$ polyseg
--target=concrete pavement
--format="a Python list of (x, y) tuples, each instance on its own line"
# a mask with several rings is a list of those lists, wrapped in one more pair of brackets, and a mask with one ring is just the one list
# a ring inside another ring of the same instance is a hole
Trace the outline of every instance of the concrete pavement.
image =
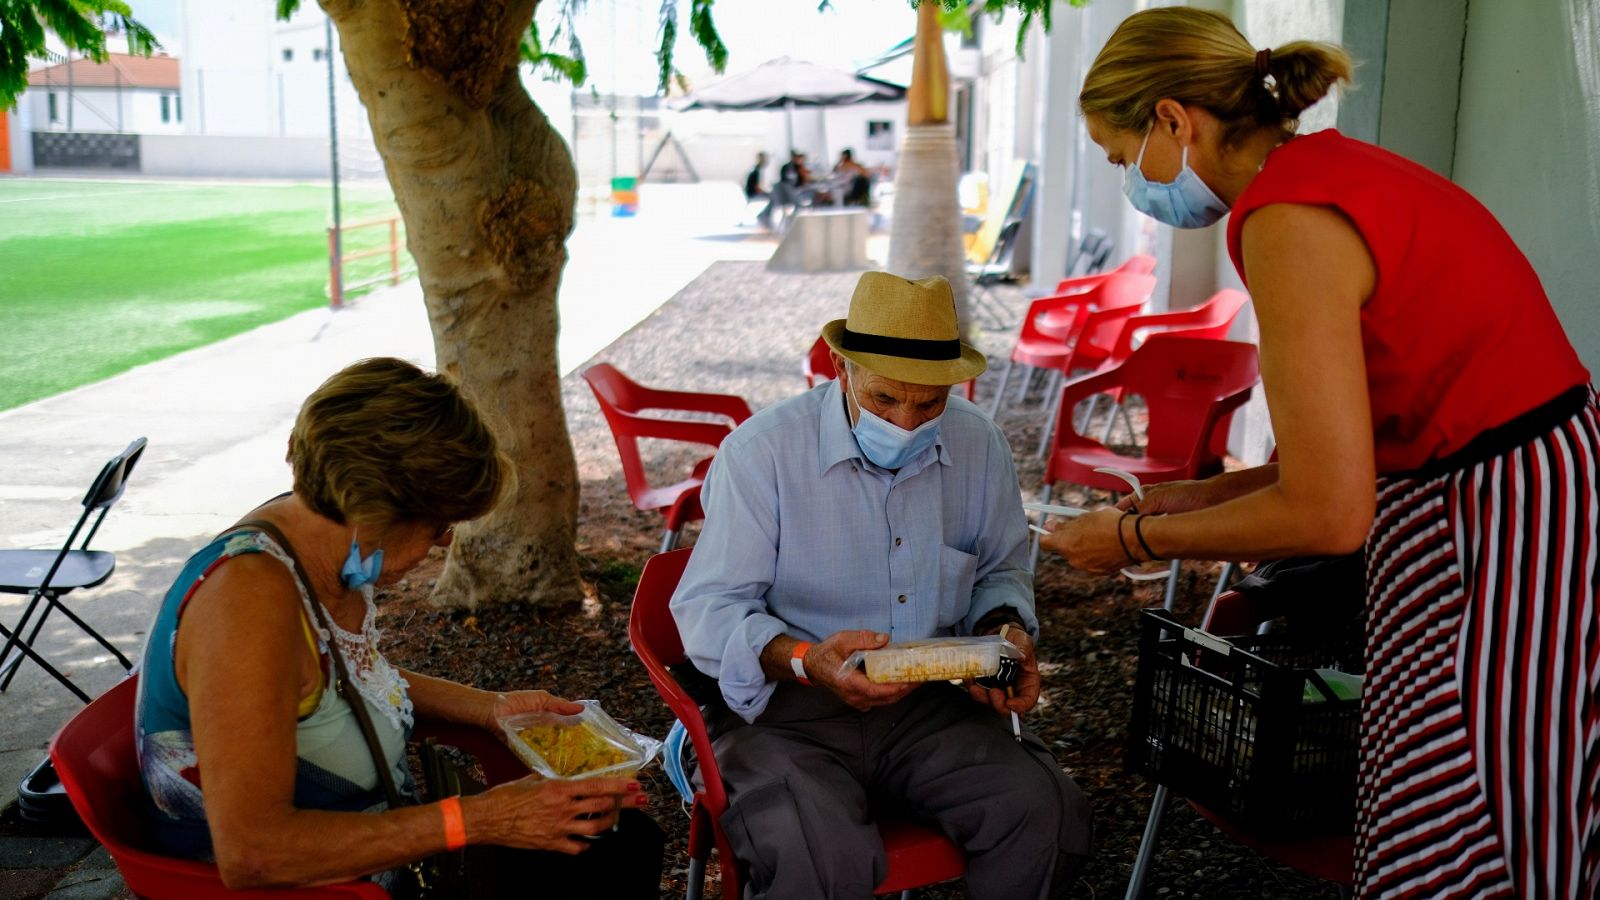
[[(339, 311), (316, 310), (50, 398), (0, 413), (0, 547), (58, 547), (81, 511), (82, 497), (101, 465), (136, 436), (147, 436), (150, 445), (92, 546), (117, 553), (117, 572), (103, 586), (66, 597), (66, 603), (135, 660), (158, 602), (187, 556), (251, 506), (290, 487), (290, 472), (283, 458), (289, 428), (303, 398), (330, 374), (357, 358), (390, 354), (431, 366), (434, 351), (418, 286), (412, 282), (370, 294)], [(664, 303), (714, 260), (767, 258), (775, 243), (737, 228), (744, 202), (733, 185), (645, 185), (637, 219), (582, 218), (572, 238), (561, 298), (563, 329), (558, 350), (563, 374), (574, 369)], [(80, 707), (75, 697), (27, 661), (9, 690), (0, 696), (0, 808), (13, 801), (18, 781), (41, 757), (53, 732)], [(39, 639), (38, 650), (94, 697), (123, 677), (116, 660), (60, 616), (53, 616)], [(19, 618), (25, 597), (0, 594), (0, 620), (9, 625)]]

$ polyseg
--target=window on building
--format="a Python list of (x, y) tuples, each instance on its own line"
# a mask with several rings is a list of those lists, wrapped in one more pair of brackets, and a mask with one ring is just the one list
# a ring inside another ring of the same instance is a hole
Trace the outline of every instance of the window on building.
[(868, 120), (867, 125), (867, 131), (866, 150), (886, 150), (891, 151), (895, 149), (894, 144), (893, 122), (885, 120)]
[(48, 117), (50, 122), (54, 122), (59, 121), (58, 106), (58, 99), (56, 93), (52, 92), (48, 94)]
[(291, 62), (294, 56), (294, 52), (292, 48), (285, 47), (282, 51), (282, 59), (286, 62)]
[(176, 121), (181, 123), (182, 121), (181, 95), (173, 95), (173, 102)]
[(160, 98), (161, 121), (168, 124), (171, 120), (171, 98), (167, 95), (163, 94)]
[(978, 48), (981, 43), (980, 30), (983, 25), (984, 15), (969, 13), (970, 25), (967, 31), (963, 33), (960, 43), (961, 48)]
[(322, 61), (324, 53), (323, 48), (317, 47), (312, 50), (313, 61)]

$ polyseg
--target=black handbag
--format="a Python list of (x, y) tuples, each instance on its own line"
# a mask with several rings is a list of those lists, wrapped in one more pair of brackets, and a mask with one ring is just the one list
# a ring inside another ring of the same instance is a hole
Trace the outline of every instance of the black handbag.
[[(441, 852), (406, 866), (415, 890), (396, 889), (407, 897), (489, 900), (495, 896), (493, 847), (469, 846), (458, 850)], [(350, 683), (348, 669), (334, 641), (326, 644), (334, 669), (336, 690), (350, 705), (369, 750), (390, 808), (413, 805), (399, 793), (363, 700)], [(444, 754), (431, 737), (418, 747), (425, 791), (433, 800), (479, 793), (486, 789)], [(297, 576), (308, 592), (317, 624), (331, 635), (331, 626), (313, 584), (283, 532), (269, 521), (254, 519), (241, 522), (240, 527), (260, 530), (272, 537), (292, 562)]]

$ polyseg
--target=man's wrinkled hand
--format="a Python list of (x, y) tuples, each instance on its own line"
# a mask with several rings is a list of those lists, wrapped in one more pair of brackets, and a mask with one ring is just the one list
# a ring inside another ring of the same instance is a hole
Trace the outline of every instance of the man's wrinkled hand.
[(918, 684), (876, 684), (867, 679), (859, 667), (844, 668), (844, 662), (854, 651), (880, 649), (888, 643), (888, 635), (870, 631), (840, 631), (815, 644), (807, 651), (803, 663), (808, 676), (814, 685), (830, 690), (853, 708), (862, 711), (895, 703), (910, 694)]

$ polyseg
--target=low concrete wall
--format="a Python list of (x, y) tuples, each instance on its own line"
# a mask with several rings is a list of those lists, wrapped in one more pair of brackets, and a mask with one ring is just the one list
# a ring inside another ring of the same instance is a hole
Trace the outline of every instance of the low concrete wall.
[(329, 147), (327, 138), (268, 137), (184, 134), (180, 135), (142, 135), (140, 139), (142, 147), (141, 170), (144, 174), (186, 176), (312, 178), (325, 179), (330, 175)]

